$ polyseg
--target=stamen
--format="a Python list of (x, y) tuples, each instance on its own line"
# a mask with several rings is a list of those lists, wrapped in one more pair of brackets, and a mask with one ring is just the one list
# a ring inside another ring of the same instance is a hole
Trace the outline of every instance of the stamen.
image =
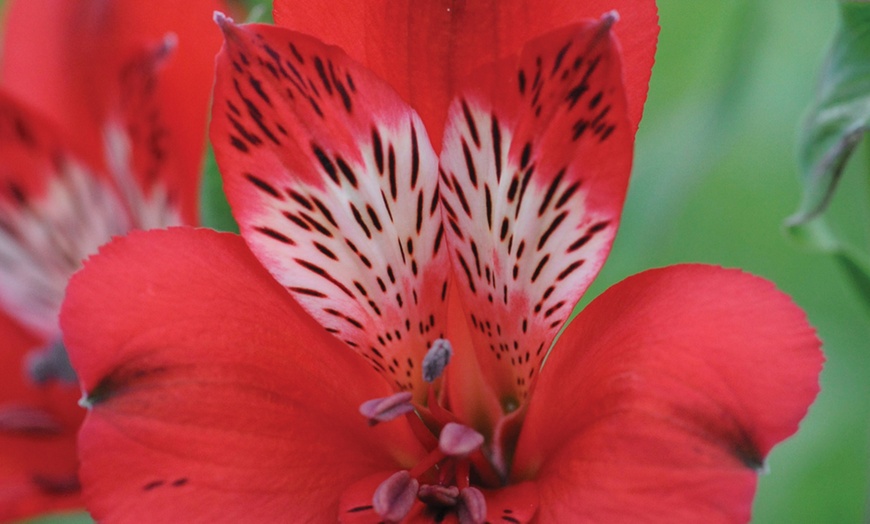
[(452, 507), (458, 503), (460, 495), (460, 491), (458, 487), (454, 486), (428, 485), (421, 485), (417, 496), (419, 500), (428, 505)]
[(433, 342), (432, 346), (428, 351), (423, 360), (423, 380), (430, 383), (439, 378), (448, 364), (452, 354), (452, 347), (449, 341), (445, 339), (438, 339)]
[(439, 448), (444, 454), (455, 457), (464, 457), (475, 451), (483, 444), (485, 439), (481, 434), (469, 427), (453, 422), (449, 422), (442, 429), (439, 438)]
[(469, 487), (462, 490), (459, 499), (459, 506), (457, 511), (460, 524), (483, 524), (486, 520), (487, 509), (485, 497), (479, 489), (473, 487)]
[(374, 399), (367, 401), (360, 405), (359, 411), (363, 416), (367, 418), (370, 426), (374, 426), (380, 422), (386, 422), (413, 411), (414, 408), (411, 402), (413, 395), (411, 392), (400, 392), (387, 397)]
[(53, 380), (73, 384), (78, 384), (78, 378), (71, 364), (64, 346), (61, 340), (57, 340), (46, 347), (30, 352), (25, 359), (25, 370), (28, 376), (37, 384), (41, 385)]
[(375, 511), (385, 520), (389, 522), (399, 522), (408, 514), (414, 505), (419, 487), (419, 482), (410, 475), (408, 471), (403, 470), (393, 474), (378, 486), (373, 497), (373, 506)]

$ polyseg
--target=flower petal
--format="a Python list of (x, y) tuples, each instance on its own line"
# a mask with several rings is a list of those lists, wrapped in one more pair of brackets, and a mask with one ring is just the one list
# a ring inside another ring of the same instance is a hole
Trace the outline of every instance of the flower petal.
[(823, 358), (816, 338), (803, 313), (769, 282), (738, 271), (698, 265), (685, 265), (644, 272), (619, 283), (599, 297), (573, 321), (557, 343), (544, 368), (529, 409), (516, 454), (514, 476), (519, 479), (536, 478), (541, 494), (541, 520), (550, 523), (570, 518), (593, 521), (656, 520), (700, 522), (748, 522), (757, 473), (771, 447), (793, 433), (819, 389), (818, 378)]
[(220, 17), (227, 41), (219, 59), (211, 135), (230, 203), (247, 242), (266, 267), (323, 326), (365, 357), (399, 389), (413, 389), (423, 396), (421, 361), (431, 342), (444, 336), (444, 306), (448, 268), (437, 196), (436, 158), (418, 118), (387, 86), (352, 61), (338, 49), (284, 29), (260, 25), (237, 26)]
[(3, 159), (3, 168), (0, 172), (0, 306), (19, 321), (48, 340), (59, 336), (57, 317), (67, 280), (80, 265), (80, 261), (113, 235), (125, 232), (130, 226), (129, 215), (106, 180), (100, 178), (74, 158), (58, 137), (54, 127), (0, 91), (0, 155)]
[(507, 412), (524, 403), (554, 337), (604, 262), (615, 235), (631, 169), (633, 132), (627, 116), (618, 45), (610, 30), (614, 20), (610, 14), (599, 22), (590, 21), (555, 31), (527, 45), (520, 59), (477, 74), (475, 84), (464, 91), (451, 108), (442, 152), (440, 185), (450, 251), (480, 359)]
[[(616, 9), (622, 18), (617, 31), (624, 46), (626, 84), (628, 88), (629, 114), (634, 129), (639, 123), (650, 77), (658, 28), (655, 1), (648, 0), (471, 0), (460, 3), (441, 0), (378, 0), (362, 2), (355, 0), (321, 0), (302, 2), (275, 0), (274, 14), (277, 24), (309, 34), (340, 47), (394, 87), (420, 114), (437, 150), (447, 110), (457, 89), (457, 83), (471, 76), (483, 65), (518, 53), (523, 44), (557, 27), (578, 22), (585, 18), (599, 18), (603, 13)], [(341, 16), (324, 16), (324, 13), (341, 13)]]
[(371, 429), (356, 410), (362, 401), (390, 393), (389, 385), (358, 356), (346, 350), (316, 324), (261, 267), (238, 236), (180, 228), (136, 233), (107, 245), (71, 280), (62, 315), (65, 339), (91, 409), (80, 432), (81, 477), (89, 507), (98, 521), (186, 521), (204, 519), (258, 521), (307, 520), (338, 512), (338, 498), (344, 486), (389, 466), (397, 469), (419, 452), (406, 424), (383, 424)]
[[(85, 413), (74, 404), (78, 389), (55, 384), (45, 388), (37, 388), (27, 380), (22, 368), (22, 360), (27, 352), (40, 342), (9, 317), (0, 313), (0, 339), (2, 346), (0, 353), (0, 521), (5, 522), (55, 510), (70, 509), (83, 506), (75, 479), (78, 463), (75, 451), (75, 441), (78, 425)], [(70, 409), (59, 410), (57, 406), (65, 406)]]
[(220, 39), (211, 22), (212, 12), (225, 6), (222, 0), (175, 0), (94, 2), (90, 0), (18, 0), (10, 3), (5, 22), (2, 70), (3, 85), (20, 99), (50, 116), (84, 161), (102, 171), (104, 161), (103, 132), (107, 121), (114, 117), (119, 104), (119, 80), (131, 57), (143, 49), (163, 40), (167, 33), (175, 33), (178, 43), (177, 52), (167, 64), (152, 95), (167, 133), (160, 141), (176, 160), (178, 170), (186, 175), (179, 180), (175, 196), (181, 204), (185, 221), (192, 224), (197, 219), (198, 176), (204, 151), (204, 133), (213, 75), (213, 58), (220, 45)]
[(119, 73), (118, 82), (117, 105), (104, 123), (103, 132), (107, 169), (122, 196), (133, 226), (141, 230), (181, 224), (183, 214), (190, 225), (196, 222), (198, 171), (181, 169), (180, 163), (186, 152), (172, 148), (177, 146), (165, 121), (167, 108), (162, 106), (156, 95), (156, 87), (162, 83), (161, 68), (170, 59), (178, 44), (176, 37), (169, 35), (160, 41), (138, 50), (128, 58)]

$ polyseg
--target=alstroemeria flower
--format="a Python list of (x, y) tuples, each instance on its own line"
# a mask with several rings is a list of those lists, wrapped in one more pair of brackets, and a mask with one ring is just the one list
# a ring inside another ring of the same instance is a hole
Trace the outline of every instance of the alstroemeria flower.
[[(68, 279), (101, 244), (132, 229), (195, 223), (213, 55), (220, 46), (208, 17), (221, 3), (208, 0), (187, 3), (185, 8), (148, 2), (147, 17), (141, 18), (146, 3), (131, 1), (28, 0), (9, 3), (4, 34), (3, 73), (0, 97), (0, 374), (0, 522), (48, 511), (83, 506), (77, 474), (76, 433), (85, 413), (77, 404), (80, 390), (60, 339), (58, 315)], [(204, 78), (192, 81), (187, 75), (198, 69)]]
[(736, 522), (748, 520), (758, 470), (773, 445), (792, 434), (818, 390), (819, 344), (801, 311), (769, 283), (741, 272), (694, 264), (649, 271), (617, 284), (587, 307), (555, 340), (579, 298), (603, 263), (615, 235), (631, 165), (634, 129), (623, 79), (616, 12), (609, 12), (543, 34), (458, 83), (437, 157), (424, 123), (390, 86), (335, 47), (303, 34), (268, 25), (238, 26), (218, 15), (226, 43), (218, 59), (211, 136), (242, 237), (186, 228), (136, 233), (105, 246), (71, 281), (61, 323), (90, 408), (80, 436), (82, 474), (89, 510), (105, 522), (218, 520), (256, 522)]

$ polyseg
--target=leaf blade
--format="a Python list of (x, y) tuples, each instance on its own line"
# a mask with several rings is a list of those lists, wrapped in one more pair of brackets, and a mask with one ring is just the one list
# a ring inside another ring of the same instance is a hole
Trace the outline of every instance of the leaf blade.
[(831, 200), (846, 163), (870, 125), (870, 26), (870, 4), (863, 2), (841, 2), (840, 7), (840, 28), (823, 67), (816, 95), (816, 100), (804, 124), (799, 145), (799, 165), (803, 187), (803, 196), (798, 209), (785, 223), (790, 226), (804, 224), (824, 212)]

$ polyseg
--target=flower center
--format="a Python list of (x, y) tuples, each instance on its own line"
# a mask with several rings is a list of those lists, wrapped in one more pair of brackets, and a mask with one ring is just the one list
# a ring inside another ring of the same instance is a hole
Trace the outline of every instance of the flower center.
[(387, 522), (398, 522), (407, 516), (418, 502), (424, 506), (424, 511), (438, 518), (454, 512), (462, 524), (482, 524), (486, 517), (486, 503), (484, 495), (475, 485), (500, 485), (499, 476), (483, 452), (485, 437), (470, 427), (458, 422), (455, 415), (441, 405), (431, 384), (442, 375), (452, 355), (452, 347), (446, 339), (437, 339), (423, 360), (423, 378), (429, 385), (427, 406), (414, 404), (411, 392), (402, 392), (383, 398), (370, 400), (360, 405), (360, 412), (373, 425), (405, 415), (413, 430), (429, 453), (411, 469), (397, 471), (378, 486), (373, 495), (372, 504), (375, 511)]

